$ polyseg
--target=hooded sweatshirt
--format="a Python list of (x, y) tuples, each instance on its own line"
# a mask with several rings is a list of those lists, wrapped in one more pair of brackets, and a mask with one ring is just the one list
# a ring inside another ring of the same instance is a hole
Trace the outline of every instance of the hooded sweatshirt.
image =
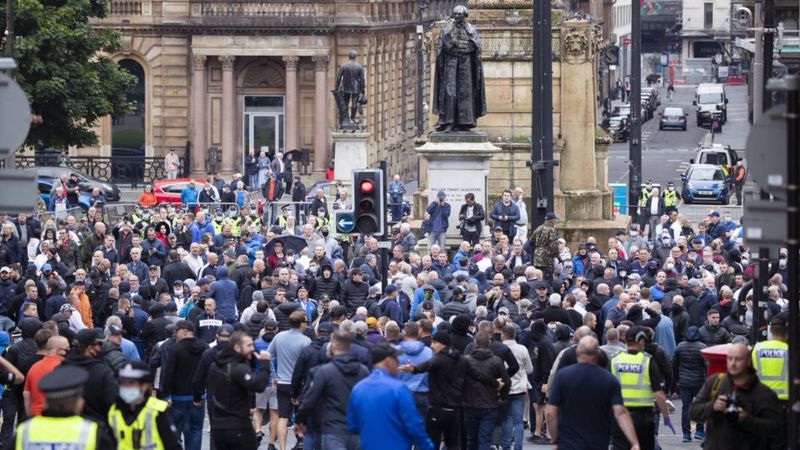
[(162, 389), (164, 397), (171, 397), (173, 401), (193, 401), (192, 382), (195, 373), (202, 357), (203, 353), (209, 346), (203, 341), (193, 336), (182, 339), (177, 342), (170, 350), (166, 358), (162, 375)]
[[(410, 364), (416, 367), (431, 359), (433, 355), (432, 350), (420, 341), (413, 341), (408, 340), (401, 342), (399, 346), (405, 353), (398, 358), (400, 365)], [(396, 378), (404, 382), (409, 389), (414, 393), (425, 393), (429, 391), (428, 378), (428, 373), (415, 373), (399, 372)]]
[(692, 387), (697, 387), (702, 386), (706, 378), (706, 365), (705, 361), (701, 355), (701, 350), (707, 347), (700, 339), (701, 337), (699, 330), (696, 326), (691, 326), (687, 328), (686, 339), (677, 345), (673, 358), (673, 366), (677, 376), (677, 382), (679, 386)]
[(216, 355), (209, 371), (208, 386), (208, 392), (214, 399), (214, 403), (208, 406), (213, 410), (213, 429), (252, 430), (250, 416), (250, 394), (257, 392), (263, 392), (266, 387), (270, 374), (270, 364), (261, 364), (262, 369), (256, 374), (252, 373), (247, 360), (229, 346)]
[(309, 389), (303, 394), (303, 400), (296, 417), (296, 422), (305, 423), (307, 417), (317, 411), (321, 412), (319, 416), (315, 416), (315, 422), (319, 417), (321, 432), (324, 434), (347, 435), (347, 409), (351, 391), (355, 384), (369, 375), (369, 371), (353, 353), (348, 353), (334, 356), (330, 362), (319, 367), (316, 371)]

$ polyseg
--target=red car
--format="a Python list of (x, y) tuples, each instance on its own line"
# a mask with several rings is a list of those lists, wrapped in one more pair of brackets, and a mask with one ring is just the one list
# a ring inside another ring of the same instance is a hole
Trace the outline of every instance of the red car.
[[(203, 179), (179, 178), (178, 179), (166, 180), (161, 180), (154, 182), (153, 191), (155, 195), (157, 204), (172, 203), (170, 204), (180, 205), (181, 201), (181, 191), (187, 187), (190, 181), (194, 180), (197, 191), (201, 190), (204, 183)], [(219, 194), (213, 185), (212, 189), (219, 199)]]

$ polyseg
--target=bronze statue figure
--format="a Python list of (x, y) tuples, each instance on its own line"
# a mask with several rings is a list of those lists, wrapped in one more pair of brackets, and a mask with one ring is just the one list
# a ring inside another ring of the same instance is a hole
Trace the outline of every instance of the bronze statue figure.
[(459, 5), (453, 9), (452, 18), (443, 26), (436, 45), (436, 61), (434, 85), (433, 112), (439, 116), (436, 127), (437, 131), (466, 131), (475, 127), (478, 118), (485, 115), (487, 111), (486, 107), (484, 79), (480, 55), (481, 45), (476, 28), (466, 20), (469, 12), (465, 6)]
[(348, 62), (341, 65), (338, 69), (335, 88), (332, 92), (335, 99), (338, 111), (338, 129), (343, 130), (362, 130), (364, 127), (363, 120), (356, 120), (359, 113), (363, 119), (363, 105), (366, 104), (364, 67), (359, 63), (355, 61), (357, 56), (355, 50), (350, 50), (348, 57)]

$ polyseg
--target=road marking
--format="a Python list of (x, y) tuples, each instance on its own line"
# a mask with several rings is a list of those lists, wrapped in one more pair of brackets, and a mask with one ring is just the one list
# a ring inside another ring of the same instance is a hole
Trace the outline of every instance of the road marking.
[(667, 159), (666, 162), (676, 162), (680, 163), (685, 162), (681, 159)]

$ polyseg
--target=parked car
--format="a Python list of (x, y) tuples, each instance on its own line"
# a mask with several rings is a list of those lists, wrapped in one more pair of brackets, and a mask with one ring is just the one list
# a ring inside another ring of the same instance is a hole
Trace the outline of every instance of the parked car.
[(612, 116), (609, 120), (609, 126), (608, 131), (609, 135), (613, 138), (615, 142), (627, 142), (629, 134), (628, 119), (620, 116)]
[[(38, 186), (39, 194), (46, 207), (49, 207), (50, 194), (52, 190), (54, 179), (45, 177), (38, 177)], [(78, 204), (85, 212), (89, 208), (91, 204), (90, 200), (91, 196), (89, 192), (80, 192), (78, 200)]]
[(717, 143), (708, 146), (699, 148), (696, 157), (690, 160), (690, 164), (707, 164), (716, 165), (722, 167), (734, 167), (738, 161), (742, 160), (738, 153), (729, 146)]
[(115, 202), (120, 200), (120, 189), (113, 183), (104, 181), (94, 178), (83, 172), (69, 167), (53, 166), (48, 166), (44, 167), (37, 167), (36, 172), (38, 177), (53, 180), (64, 174), (68, 175), (73, 173), (77, 174), (81, 192), (91, 193), (94, 188), (100, 188), (103, 194), (108, 202)]
[[(169, 203), (177, 205), (181, 205), (181, 191), (188, 186), (189, 182), (194, 180), (196, 185), (196, 189), (201, 190), (204, 181), (190, 178), (179, 178), (177, 179), (156, 181), (153, 186), (153, 191), (155, 195), (157, 204), (162, 204)], [(219, 194), (216, 188), (212, 185), (212, 189), (219, 199)]]
[(666, 107), (660, 115), (659, 129), (662, 130), (666, 128), (679, 128), (685, 131), (687, 130), (688, 116), (682, 108), (678, 107)]
[(688, 167), (684, 175), (681, 176), (683, 185), (682, 190), (683, 202), (689, 204), (699, 201), (719, 203), (726, 206), (728, 202), (728, 189), (725, 183), (725, 176), (721, 167), (709, 164), (693, 164)]

